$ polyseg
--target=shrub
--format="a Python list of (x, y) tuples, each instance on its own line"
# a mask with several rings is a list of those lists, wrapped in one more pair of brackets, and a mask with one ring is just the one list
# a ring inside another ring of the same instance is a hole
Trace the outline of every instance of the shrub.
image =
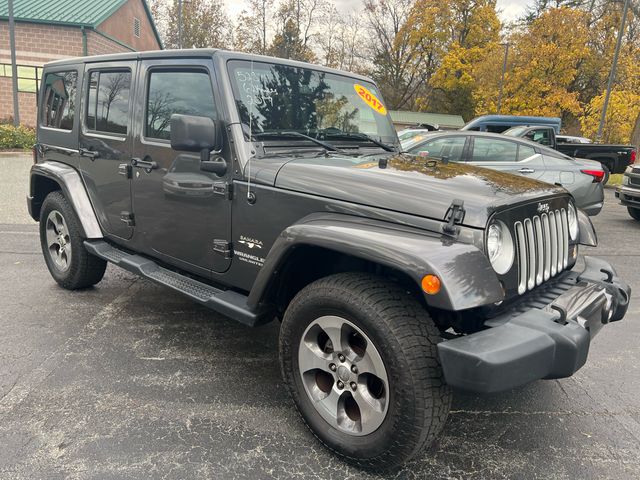
[(7, 124), (0, 124), (0, 149), (31, 149), (36, 141), (36, 136), (35, 129), (23, 126), (14, 127), (13, 125)]

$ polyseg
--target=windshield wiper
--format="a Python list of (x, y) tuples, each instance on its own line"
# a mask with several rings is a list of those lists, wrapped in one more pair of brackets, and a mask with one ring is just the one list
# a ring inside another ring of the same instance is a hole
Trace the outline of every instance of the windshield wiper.
[(356, 132), (358, 133), (348, 132), (324, 132), (325, 136), (353, 138), (357, 138), (361, 139), (366, 140), (382, 148), (386, 151), (391, 152), (398, 152), (397, 148), (393, 146), (379, 141), (364, 133)]
[(312, 142), (320, 146), (329, 151), (340, 152), (340, 149), (328, 143), (307, 135), (298, 132), (292, 131), (284, 131), (280, 132), (261, 132), (252, 134), (252, 137), (289, 137), (291, 136), (303, 138)]

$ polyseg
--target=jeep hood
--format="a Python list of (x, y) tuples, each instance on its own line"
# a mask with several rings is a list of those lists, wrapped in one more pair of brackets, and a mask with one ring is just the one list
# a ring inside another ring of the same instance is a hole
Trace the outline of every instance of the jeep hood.
[(398, 154), (360, 157), (344, 157), (336, 156), (280, 160), (262, 168), (252, 162), (252, 167), (257, 174), (254, 178), (260, 183), (268, 183), (278, 188), (439, 220), (443, 220), (453, 200), (458, 199), (464, 201), (465, 216), (462, 224), (473, 227), (484, 228), (489, 217), (496, 209), (560, 195), (568, 195), (563, 188), (523, 177), (461, 163), (450, 162), (446, 163), (428, 158)]

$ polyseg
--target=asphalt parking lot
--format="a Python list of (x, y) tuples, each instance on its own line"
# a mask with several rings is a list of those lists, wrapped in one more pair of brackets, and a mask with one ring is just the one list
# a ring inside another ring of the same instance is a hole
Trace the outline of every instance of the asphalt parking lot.
[[(0, 419), (0, 479), (45, 478), (202, 478), (403, 478), (520, 478), (640, 478), (640, 302), (633, 301), (626, 319), (603, 329), (593, 344), (587, 365), (571, 379), (542, 381), (505, 393), (481, 397), (458, 393), (442, 437), (431, 449), (401, 470), (378, 476), (348, 466), (324, 450), (302, 424), (280, 381), (277, 353), (278, 324), (250, 329), (207, 310), (163, 288), (112, 267), (97, 288), (79, 292), (63, 291), (50, 277), (41, 256), (36, 224), (27, 216), (25, 201), (30, 157), (4, 154), (0, 159)], [(613, 190), (608, 188), (605, 210), (594, 219), (601, 245), (590, 253), (608, 259), (636, 292), (640, 292), (640, 227), (614, 199)]]

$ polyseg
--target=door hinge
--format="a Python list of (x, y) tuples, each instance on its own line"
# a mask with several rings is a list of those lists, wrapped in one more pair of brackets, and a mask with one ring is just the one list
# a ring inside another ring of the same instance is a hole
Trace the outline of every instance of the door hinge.
[(224, 256), (225, 259), (230, 259), (233, 254), (232, 244), (224, 239), (214, 239), (214, 244), (213, 248), (214, 252), (218, 253)]
[(135, 226), (134, 214), (130, 212), (122, 211), (120, 217), (121, 221), (125, 223), (126, 225), (131, 227)]
[(232, 199), (232, 185), (230, 184), (223, 183), (213, 184), (213, 190), (214, 194), (225, 196), (228, 199)]
[(445, 215), (446, 224), (442, 226), (442, 230), (444, 234), (452, 236), (457, 236), (460, 228), (455, 225), (461, 224), (464, 219), (465, 213), (464, 205), (464, 201), (459, 199), (454, 199), (452, 202)]
[(132, 168), (131, 164), (119, 164), (118, 169), (118, 173), (121, 175), (125, 176), (125, 178), (130, 179), (132, 178)]

